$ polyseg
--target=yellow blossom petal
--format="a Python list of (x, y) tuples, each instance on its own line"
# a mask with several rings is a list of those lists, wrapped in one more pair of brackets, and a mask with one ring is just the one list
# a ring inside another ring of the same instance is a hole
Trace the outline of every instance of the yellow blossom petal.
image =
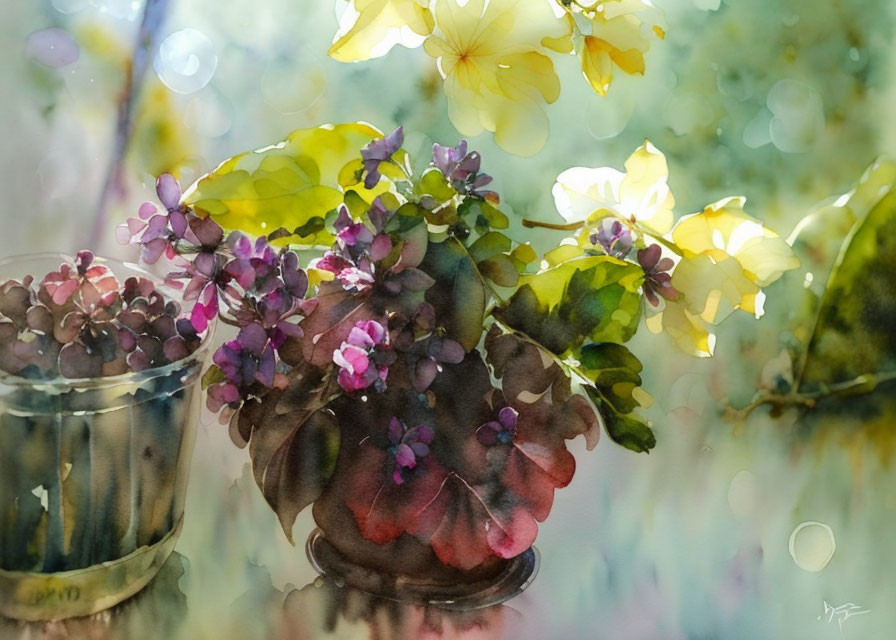
[(419, 46), (425, 37), (431, 33), (434, 25), (433, 17), (428, 7), (428, 0), (355, 0), (346, 10), (340, 23), (340, 28), (329, 51), (330, 56), (341, 62), (353, 62), (366, 60), (384, 55), (397, 43), (411, 48)]
[(638, 14), (653, 7), (639, 0), (621, 0), (617, 2), (604, 2), (593, 14), (591, 21), (591, 34), (585, 36), (580, 53), (582, 60), (582, 71), (594, 90), (601, 95), (605, 95), (612, 81), (614, 64), (627, 74), (643, 74), (645, 70), (644, 53), (649, 49), (649, 40), (641, 35), (642, 21)]
[(672, 235), (675, 244), (684, 251), (686, 257), (704, 253), (719, 262), (728, 256), (734, 257), (743, 268), (745, 275), (759, 286), (765, 286), (778, 279), (784, 272), (799, 267), (799, 261), (785, 240), (743, 211), (744, 197), (730, 197), (707, 206), (702, 212), (683, 217), (676, 226)]
[(543, 105), (557, 100), (560, 87), (552, 62), (543, 52), (545, 46), (556, 44), (570, 33), (569, 23), (555, 14), (546, 0), (473, 0), (461, 6), (457, 0), (440, 0), (435, 7), (436, 28), (424, 44), (425, 51), (436, 59), (440, 72), (444, 78), (449, 117), (456, 128), (464, 135), (471, 136), (490, 130), (501, 148), (519, 155), (532, 155), (542, 148), (547, 138), (548, 124)]
[(630, 207), (635, 209), (633, 213), (639, 225), (659, 236), (668, 232), (672, 225), (675, 200), (668, 186), (668, 166), (664, 155), (647, 140), (625, 161), (626, 175), (620, 186), (620, 199)]
[(709, 332), (700, 317), (689, 313), (683, 305), (671, 302), (667, 302), (663, 311), (646, 319), (646, 324), (649, 330), (654, 333), (666, 332), (673, 339), (678, 347), (687, 354), (699, 357), (710, 357), (713, 353), (715, 342), (715, 335)]
[(682, 302), (692, 314), (699, 316), (706, 322), (718, 324), (737, 308), (758, 317), (762, 313), (760, 289), (746, 274), (737, 260), (727, 257), (717, 263), (704, 253), (690, 258), (683, 258), (676, 267), (672, 275), (672, 286), (682, 293)]
[(637, 227), (650, 234), (662, 236), (670, 229), (673, 219), (674, 198), (668, 186), (668, 169), (665, 158), (648, 140), (629, 157), (625, 164), (626, 174), (609, 167), (592, 168), (576, 167), (563, 172), (558, 177), (552, 192), (559, 212), (569, 223), (613, 215), (625, 221), (635, 220)]
[(610, 46), (604, 41), (589, 35), (584, 37), (584, 43), (581, 55), (582, 71), (596, 93), (605, 96), (612, 80), (612, 62), (609, 52)]

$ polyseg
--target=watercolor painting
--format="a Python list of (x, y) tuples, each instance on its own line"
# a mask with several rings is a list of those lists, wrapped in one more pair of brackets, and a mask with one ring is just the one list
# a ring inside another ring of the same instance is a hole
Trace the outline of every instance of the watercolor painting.
[(892, 479), (896, 436), (896, 165), (894, 7), (884, 2), (598, 0), (263, 0), (250, 7), (181, 0), (49, 0), (12, 6), (0, 31), (8, 143), (3, 148), (4, 231), (0, 236), (0, 638), (329, 638), (888, 639), (894, 636), (896, 485)]

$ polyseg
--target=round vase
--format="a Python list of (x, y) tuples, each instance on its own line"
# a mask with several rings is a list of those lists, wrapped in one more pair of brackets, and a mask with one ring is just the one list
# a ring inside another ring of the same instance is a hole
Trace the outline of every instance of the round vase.
[(431, 605), (453, 610), (471, 610), (489, 607), (505, 602), (519, 594), (529, 586), (536, 576), (540, 557), (534, 545), (518, 556), (508, 559), (495, 557), (472, 569), (463, 570), (443, 564), (428, 545), (407, 534), (387, 544), (377, 544), (363, 537), (351, 513), (339, 496), (339, 478), (335, 479), (313, 507), (314, 519), (318, 526), (310, 535), (306, 544), (306, 552), (310, 562), (317, 572), (340, 585), (347, 585), (375, 596), (407, 603)]

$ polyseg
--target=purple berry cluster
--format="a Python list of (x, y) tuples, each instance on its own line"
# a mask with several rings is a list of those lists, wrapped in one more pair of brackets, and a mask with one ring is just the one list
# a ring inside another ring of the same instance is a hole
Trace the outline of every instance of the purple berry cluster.
[(72, 378), (92, 378), (115, 375), (162, 366), (185, 358), (198, 349), (203, 337), (182, 314), (180, 305), (159, 292), (152, 281), (141, 277), (130, 277), (121, 285), (107, 264), (95, 263), (91, 251), (80, 251), (73, 263), (65, 262), (37, 283), (32, 276), (0, 283), (0, 369), (12, 374), (33, 379)]

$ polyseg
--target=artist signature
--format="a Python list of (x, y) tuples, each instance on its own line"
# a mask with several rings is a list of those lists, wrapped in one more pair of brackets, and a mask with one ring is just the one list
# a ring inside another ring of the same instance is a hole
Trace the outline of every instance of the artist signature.
[(859, 605), (850, 602), (836, 607), (833, 606), (824, 601), (824, 615), (818, 616), (817, 620), (822, 620), (828, 623), (832, 623), (836, 620), (838, 624), (842, 639), (843, 627), (843, 623), (851, 617), (868, 613), (871, 611), (864, 609)]

